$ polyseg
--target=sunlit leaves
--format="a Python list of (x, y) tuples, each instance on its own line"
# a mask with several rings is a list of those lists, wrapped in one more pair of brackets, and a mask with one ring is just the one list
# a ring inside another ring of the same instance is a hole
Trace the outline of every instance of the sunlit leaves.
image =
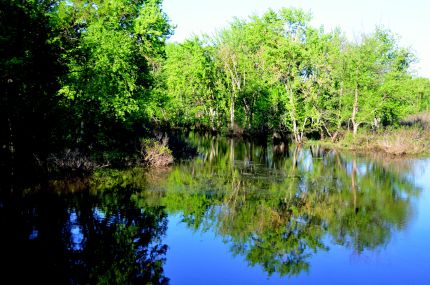
[[(142, 107), (138, 99), (145, 94), (145, 89), (151, 84), (150, 65), (163, 52), (165, 39), (172, 32), (166, 16), (160, 8), (161, 1), (142, 1), (110, 0), (108, 1), (94, 1), (90, 2), (72, 1), (60, 10), (59, 19), (64, 18), (65, 10), (74, 11), (65, 13), (71, 17), (70, 21), (76, 25), (75, 35), (79, 40), (76, 46), (72, 47), (68, 56), (70, 75), (65, 79), (65, 83), (60, 94), (72, 94), (69, 90), (75, 90), (73, 98), (78, 104), (74, 104), (77, 108), (77, 112), (93, 112), (97, 111), (100, 115), (122, 120)], [(91, 105), (91, 110), (85, 109)]]
[[(354, 41), (348, 41), (340, 29), (328, 33), (322, 28), (316, 29), (310, 25), (310, 14), (298, 9), (282, 9), (278, 11), (270, 10), (261, 16), (252, 16), (247, 19), (234, 19), (229, 26), (212, 37), (196, 38), (171, 46), (163, 78), (168, 82), (167, 93), (173, 93), (176, 115), (166, 117), (180, 124), (183, 117), (187, 123), (195, 126), (216, 128), (234, 125), (240, 130), (272, 130), (289, 132), (299, 143), (307, 135), (331, 136), (334, 141), (338, 133), (352, 125), (374, 129), (398, 123), (405, 115), (418, 112), (427, 106), (429, 94), (420, 82), (425, 80), (414, 80), (409, 66), (415, 59), (410, 50), (398, 46), (398, 40), (390, 31), (378, 28), (372, 33), (359, 37)], [(202, 62), (200, 53), (196, 53), (198, 45), (210, 55), (203, 60), (207, 63), (196, 66), (195, 62)], [(206, 91), (210, 89), (210, 99), (202, 103), (201, 99)], [(193, 42), (196, 48), (184, 48)], [(217, 115), (207, 119), (211, 111)], [(202, 74), (212, 74), (200, 80)], [(182, 92), (178, 98), (178, 89)]]

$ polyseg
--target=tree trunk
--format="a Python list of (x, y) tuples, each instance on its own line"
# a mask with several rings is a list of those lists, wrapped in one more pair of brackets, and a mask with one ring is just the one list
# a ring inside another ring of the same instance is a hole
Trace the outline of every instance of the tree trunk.
[(376, 117), (374, 119), (373, 125), (375, 130), (377, 130), (381, 127), (380, 126), (381, 119)]
[(358, 86), (356, 83), (355, 92), (354, 103), (353, 107), (351, 120), (353, 127), (353, 136), (355, 137), (357, 133), (359, 125), (359, 124), (356, 120), (357, 114), (359, 109), (358, 102)]
[(235, 103), (236, 95), (240, 92), (242, 84), (242, 79), (237, 69), (237, 63), (235, 55), (230, 48), (225, 46), (221, 50), (221, 56), (224, 63), (224, 67), (226, 72), (229, 76), (231, 80), (231, 84), (232, 90), (231, 88), (230, 105), (230, 125), (229, 127), (232, 132), (234, 130), (235, 110)]
[(214, 131), (215, 131), (216, 127), (215, 129), (215, 114), (216, 116), (215, 110), (211, 107), (209, 107), (209, 112), (210, 122), (211, 130)]
[[(339, 97), (339, 103), (337, 117), (337, 128), (333, 135), (331, 135), (331, 138), (332, 142), (335, 142), (336, 140), (342, 125), (342, 118), (341, 111), (343, 106), (342, 105), (342, 99), (344, 90), (343, 87), (343, 83), (342, 81), (341, 85)], [(349, 129), (349, 121), (348, 123), (348, 131)]]
[(292, 122), (293, 128), (293, 132), (294, 138), (297, 143), (301, 143), (301, 140), (299, 132), (297, 125), (297, 118), (295, 104), (294, 99), (294, 95), (291, 89), (292, 88), (289, 88), (288, 84), (285, 84), (285, 87), (286, 91), (289, 95), (289, 99), (291, 107), (290, 113), (290, 117)]
[(331, 137), (331, 140), (333, 143), (336, 142), (337, 137), (339, 133), (337, 130)]
[(354, 123), (353, 121), (353, 136), (355, 137), (358, 131), (359, 124), (358, 123)]
[(245, 113), (245, 124), (249, 131), (251, 128), (251, 110), (250, 105), (245, 101), (247, 100), (243, 99), (243, 106)]
[(230, 109), (230, 130), (233, 131), (234, 131), (235, 109), (235, 96), (234, 92), (231, 96)]

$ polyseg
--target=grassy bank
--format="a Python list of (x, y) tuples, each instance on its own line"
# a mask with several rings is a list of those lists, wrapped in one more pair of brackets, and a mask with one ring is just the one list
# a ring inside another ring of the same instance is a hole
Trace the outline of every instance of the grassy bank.
[(430, 155), (430, 113), (426, 112), (410, 116), (401, 121), (399, 127), (395, 128), (388, 128), (383, 130), (375, 131), (364, 130), (355, 136), (350, 132), (345, 133), (335, 142), (328, 140), (319, 141), (319, 144), (333, 148), (362, 152), (374, 152), (383, 153), (394, 156), (411, 155)]
[(321, 144), (325, 146), (354, 151), (365, 152), (380, 152), (392, 155), (421, 155), (430, 154), (430, 131), (417, 128), (401, 128), (399, 129), (387, 130), (379, 132), (363, 132), (356, 135), (355, 137), (348, 133), (338, 141), (334, 143), (330, 141), (326, 140), (321, 141)]

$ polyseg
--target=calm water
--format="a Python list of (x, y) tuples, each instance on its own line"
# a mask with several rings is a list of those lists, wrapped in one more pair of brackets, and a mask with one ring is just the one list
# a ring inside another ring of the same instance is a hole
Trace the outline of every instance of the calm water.
[(0, 235), (0, 284), (117, 284), (430, 284), (430, 158), (401, 161), (385, 161), (380, 158), (367, 158), (316, 148), (298, 149), (294, 147), (266, 145), (191, 135), (188, 139), (199, 148), (199, 157), (167, 169), (147, 172), (140, 169), (102, 171), (84, 179), (47, 181), (21, 190), (3, 189), (0, 193)]

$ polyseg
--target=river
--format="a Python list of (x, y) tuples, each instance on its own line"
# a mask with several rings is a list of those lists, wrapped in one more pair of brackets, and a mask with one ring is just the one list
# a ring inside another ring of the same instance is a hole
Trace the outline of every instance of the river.
[(430, 159), (392, 159), (344, 153), (315, 146), (298, 148), (293, 145), (278, 145), (190, 134), (186, 139), (198, 149), (199, 155), (194, 159), (180, 162), (169, 168), (150, 171), (138, 168), (120, 170), (106, 169), (95, 172), (91, 177), (43, 181), (19, 190), (0, 192), (0, 251), (2, 284), (134, 284), (428, 284), (430, 261)]

